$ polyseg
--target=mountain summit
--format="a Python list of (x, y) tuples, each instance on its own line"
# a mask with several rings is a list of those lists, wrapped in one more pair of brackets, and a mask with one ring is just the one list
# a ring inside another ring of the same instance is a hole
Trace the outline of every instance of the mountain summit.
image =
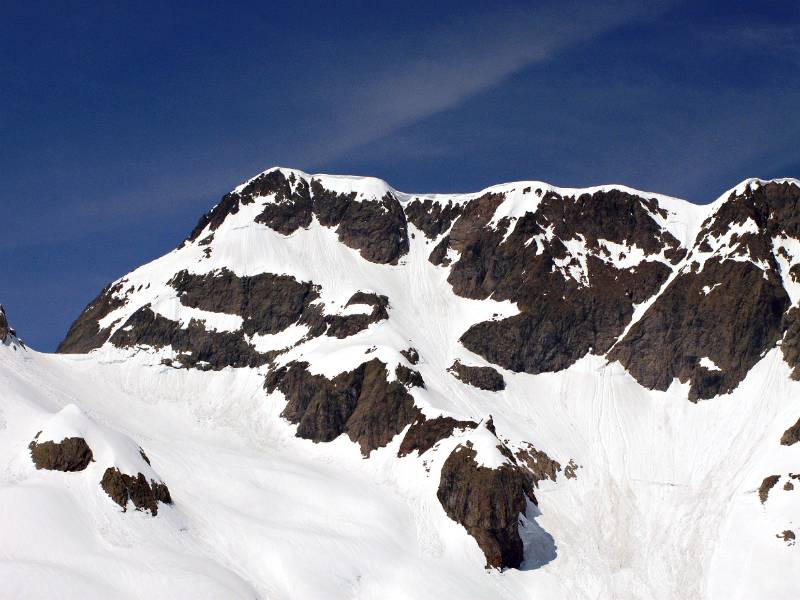
[[(55, 355), (0, 355), (0, 369), (18, 383), (10, 410), (24, 423), (1, 446), (15, 455), (14, 480), (38, 482), (55, 499), (66, 493), (88, 529), (108, 538), (101, 549), (82, 534), (81, 541), (112, 567), (103, 575), (91, 570), (89, 590), (123, 590), (148, 555), (120, 544), (130, 535), (168, 563), (140, 580), (148, 590), (171, 585), (175, 595), (226, 590), (224, 597), (346, 598), (547, 597), (713, 598), (735, 593), (790, 598), (800, 563), (795, 547), (798, 455), (800, 343), (800, 181), (748, 179), (704, 206), (617, 185), (572, 190), (534, 181), (501, 184), (470, 194), (408, 194), (374, 178), (308, 174), (274, 167), (238, 186), (209, 211), (175, 250), (109, 284), (75, 321)], [(125, 449), (147, 443), (148, 455), (101, 459), (116, 480), (104, 483), (39, 470), (37, 444), (70, 442), (69, 463), (92, 467), (92, 452), (119, 436)], [(184, 545), (193, 545), (196, 565), (210, 565), (198, 585), (183, 579), (192, 569)], [(64, 578), (74, 569), (60, 541), (52, 555)], [(28, 543), (14, 538), (7, 554), (24, 558)], [(120, 522), (115, 511), (136, 508)]]

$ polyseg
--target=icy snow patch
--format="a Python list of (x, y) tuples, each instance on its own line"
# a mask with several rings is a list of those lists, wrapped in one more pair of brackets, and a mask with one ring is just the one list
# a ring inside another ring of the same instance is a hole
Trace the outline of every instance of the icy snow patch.
[(709, 371), (722, 371), (709, 357), (702, 357), (699, 361), (699, 365)]

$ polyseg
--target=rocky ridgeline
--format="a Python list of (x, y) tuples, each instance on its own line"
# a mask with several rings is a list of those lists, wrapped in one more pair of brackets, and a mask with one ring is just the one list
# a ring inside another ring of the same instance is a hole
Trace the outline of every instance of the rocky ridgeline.
[[(271, 271), (240, 277), (229, 267), (202, 268), (217, 252), (219, 239), (255, 223), (288, 238), (313, 225), (335, 232), (335, 239), (370, 263), (401, 270), (416, 235), (428, 243), (427, 262), (443, 270), (454, 294), (468, 299), (513, 302), (519, 312), (466, 325), (457, 342), (489, 364), (468, 365), (456, 360), (443, 375), (489, 393), (506, 394), (506, 377), (515, 372), (535, 374), (563, 370), (590, 353), (620, 362), (642, 386), (665, 391), (676, 379), (689, 385), (688, 399), (697, 401), (732, 391), (767, 352), (777, 346), (800, 379), (800, 187), (796, 181), (746, 182), (706, 209), (618, 186), (568, 191), (541, 184), (508, 184), (470, 195), (435, 197), (405, 195), (380, 182), (365, 192), (363, 180), (308, 175), (285, 169), (271, 169), (235, 189), (206, 215), (170, 259), (178, 265), (165, 281), (135, 281), (127, 276), (107, 286), (76, 320), (58, 351), (87, 352), (104, 346), (132, 351), (171, 351), (163, 363), (181, 368), (269, 367), (264, 388), (282, 394), (287, 402), (282, 416), (297, 426), (297, 436), (324, 443), (346, 434), (366, 456), (404, 432), (398, 456), (428, 453), (456, 433), (466, 437), (442, 462), (438, 497), (443, 509), (475, 538), (492, 567), (518, 567), (524, 559), (517, 518), (535, 498), (533, 488), (544, 479), (556, 480), (562, 465), (524, 441), (510, 448), (498, 438), (495, 446), (507, 459), (497, 468), (484, 467), (469, 437), (482, 427), (470, 419), (425, 416), (415, 398), (426, 389), (416, 364), (422, 358), (414, 348), (397, 347), (398, 361), (369, 358), (331, 377), (317, 375), (304, 360), (280, 361), (285, 352), (314, 340), (346, 340), (391, 319), (392, 298), (366, 289), (356, 290), (340, 310), (323, 302), (327, 291), (318, 283)], [(183, 321), (156, 310), (157, 285), (193, 317)], [(267, 350), (256, 341), (296, 329), (303, 334)], [(226, 315), (237, 323), (225, 329), (212, 324), (202, 315)], [(574, 478), (578, 466), (571, 462), (562, 472)], [(222, 228), (231, 218), (240, 228)]]

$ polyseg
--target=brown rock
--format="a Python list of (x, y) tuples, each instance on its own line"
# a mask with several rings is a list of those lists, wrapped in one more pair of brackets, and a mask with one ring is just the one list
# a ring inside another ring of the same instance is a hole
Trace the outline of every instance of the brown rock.
[(758, 492), (760, 502), (763, 504), (767, 501), (770, 490), (776, 485), (780, 478), (780, 475), (771, 475), (766, 477), (765, 477), (760, 486)]
[(558, 474), (561, 470), (561, 466), (559, 462), (551, 458), (544, 452), (536, 449), (532, 444), (525, 442), (522, 447), (517, 450), (515, 457), (531, 471), (535, 485), (538, 487), (538, 482), (547, 479), (555, 482)]
[(11, 328), (8, 322), (6, 313), (4, 309), (0, 304), (0, 342), (5, 341), (11, 332)]
[(789, 446), (794, 444), (800, 441), (800, 418), (796, 423), (787, 429), (783, 434), (780, 441), (781, 445)]
[(518, 531), (520, 514), (525, 513), (528, 500), (535, 502), (532, 477), (528, 471), (513, 464), (505, 464), (496, 469), (478, 466), (475, 449), (459, 445), (448, 457), (443, 466), (437, 496), (449, 517), (464, 526), (469, 534), (474, 537), (486, 557), (488, 567), (501, 568), (519, 568), (523, 559), (523, 544)]
[(430, 199), (415, 199), (404, 206), (407, 220), (414, 225), (424, 233), (427, 238), (434, 239), (448, 230), (451, 224), (462, 213), (462, 205), (454, 204), (450, 201), (445, 205), (439, 202), (434, 202)]
[(268, 363), (272, 357), (269, 353), (258, 353), (253, 346), (244, 340), (241, 332), (220, 332), (206, 330), (203, 323), (193, 319), (185, 328), (179, 323), (154, 313), (149, 304), (135, 311), (120, 329), (113, 334), (110, 339), (111, 343), (120, 348), (129, 348), (141, 346), (160, 348), (170, 346), (177, 352), (181, 353), (178, 359), (184, 367), (200, 367), (205, 366), (216, 371), (226, 367), (255, 367)]
[(58, 347), (57, 352), (62, 353), (86, 353), (101, 346), (107, 341), (111, 331), (110, 326), (101, 330), (99, 326), (99, 321), (116, 309), (124, 305), (127, 301), (116, 296), (122, 292), (123, 281), (113, 285), (109, 284), (82, 312), (71, 326), (65, 338)]
[(794, 532), (790, 530), (784, 530), (781, 534), (775, 535), (780, 539), (784, 540), (788, 545), (794, 545), (796, 537)]
[(412, 347), (400, 351), (400, 354), (404, 356), (408, 360), (410, 364), (414, 365), (418, 364), (419, 360), (419, 355), (416, 349)]
[(37, 469), (55, 470), (67, 472), (83, 471), (93, 460), (93, 453), (84, 438), (78, 437), (65, 438), (60, 442), (47, 441), (37, 442), (38, 434), (29, 445), (32, 460)]
[(388, 373), (385, 364), (376, 358), (351, 371), (341, 373), (332, 379), (309, 373), (306, 363), (293, 362), (268, 374), (264, 385), (269, 393), (278, 388), (287, 398), (287, 405), (281, 415), (297, 426), (297, 436), (319, 442), (331, 441), (344, 433), (360, 445), (363, 455), (368, 456), (371, 451), (387, 444), (417, 417), (419, 410), (415, 405), (412, 397), (400, 381), (388, 382)]
[(356, 201), (356, 193), (338, 194), (324, 188), (319, 180), (312, 179), (310, 186), (313, 200), (313, 212), (323, 226), (335, 227), (339, 240), (349, 247), (359, 251), (362, 257), (371, 262), (382, 264), (397, 264), (398, 259), (408, 252), (409, 246), (405, 214), (398, 200), (391, 194), (387, 193), (380, 201), (360, 199)]
[[(779, 279), (771, 271), (765, 279), (765, 272), (749, 262), (709, 259), (700, 273), (685, 272), (677, 277), (619, 343), (609, 355), (609, 360), (619, 360), (642, 385), (651, 389), (666, 390), (676, 377), (683, 382), (690, 381), (689, 399), (694, 400), (711, 397), (732, 391), (768, 349), (782, 337), (783, 314), (790, 302)], [(710, 371), (699, 364), (702, 357), (708, 357), (719, 367), (720, 371)], [(703, 290), (718, 285), (709, 294)]]
[(398, 456), (402, 457), (410, 454), (416, 450), (420, 455), (426, 452), (440, 441), (450, 436), (455, 429), (474, 429), (479, 425), (472, 421), (460, 421), (450, 417), (436, 417), (428, 420), (424, 415), (419, 414), (405, 435), (398, 451)]
[(495, 369), (491, 367), (469, 366), (463, 364), (457, 359), (448, 370), (458, 379), (463, 382), (483, 390), (492, 391), (500, 391), (505, 389), (505, 381), (502, 375)]
[(153, 480), (148, 481), (141, 472), (134, 476), (120, 472), (116, 467), (109, 467), (105, 472), (100, 484), (104, 491), (126, 512), (128, 501), (132, 502), (136, 510), (149, 510), (154, 517), (158, 512), (158, 503), (172, 504), (171, 496), (167, 487), (164, 483)]

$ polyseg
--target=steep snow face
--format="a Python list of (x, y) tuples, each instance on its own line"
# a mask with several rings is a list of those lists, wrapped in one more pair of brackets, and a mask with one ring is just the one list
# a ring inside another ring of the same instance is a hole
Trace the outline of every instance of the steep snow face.
[[(775, 598), (789, 592), (798, 558), (781, 533), (798, 530), (795, 517), (774, 488), (763, 505), (757, 491), (773, 464), (784, 487), (800, 445), (780, 446), (781, 433), (797, 419), (792, 368), (800, 363), (800, 323), (793, 310), (796, 181), (750, 184), (705, 207), (616, 185), (579, 190), (532, 182), (504, 184), (466, 195), (406, 194), (377, 179), (318, 175), (272, 168), (232, 190), (209, 212), (179, 248), (110, 284), (72, 326), (58, 356), (6, 353), (2, 374), (22, 380), (10, 411), (58, 410), (69, 402), (146, 446), (154, 468), (165, 477), (175, 504), (147, 531), (164, 528), (158, 551), (180, 555), (185, 544), (195, 548), (196, 566), (230, 597), (311, 598), (428, 597), (727, 598), (732, 560), (738, 562), (737, 588), (753, 595), (774, 563), (780, 568)], [(114, 561), (146, 560), (138, 550), (115, 550)], [(179, 559), (169, 561), (180, 582), (193, 566)], [(26, 557), (24, 543), (12, 541), (11, 557)], [(147, 583), (157, 589), (167, 575), (154, 573)], [(760, 554), (743, 558), (741, 548), (758, 547)], [(171, 518), (184, 519), (177, 532), (167, 527)], [(52, 571), (74, 566), (58, 557)], [(484, 572), (484, 565), (515, 568)], [(89, 531), (95, 515), (85, 508)], [(42, 477), (29, 469), (18, 477)]]

